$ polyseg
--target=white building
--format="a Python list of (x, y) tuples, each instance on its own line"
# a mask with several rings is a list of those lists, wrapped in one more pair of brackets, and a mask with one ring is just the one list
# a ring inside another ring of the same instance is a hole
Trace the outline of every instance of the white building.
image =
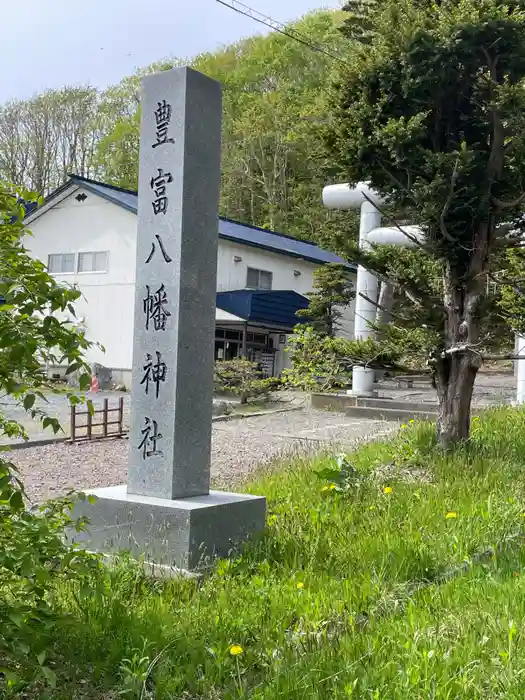
[[(101, 364), (112, 369), (114, 378), (128, 383), (131, 374), (137, 219), (137, 194), (133, 192), (77, 176), (71, 176), (67, 183), (50, 195), (43, 206), (25, 218), (32, 235), (25, 243), (31, 254), (45, 263), (57, 281), (78, 285), (83, 295), (76, 304), (76, 315), (86, 329), (86, 337), (103, 347), (94, 346), (88, 353), (87, 362)], [(343, 262), (340, 258), (310, 242), (220, 218), (219, 236), (215, 356), (222, 359), (244, 354), (251, 359), (263, 362), (269, 373), (279, 374), (286, 365), (287, 355), (283, 352), (287, 337), (296, 322), (295, 311), (307, 305), (306, 293), (312, 290), (312, 275), (315, 269), (326, 262)], [(340, 333), (353, 337), (353, 309), (347, 309)], [(350, 274), (355, 277), (355, 269), (351, 266)]]

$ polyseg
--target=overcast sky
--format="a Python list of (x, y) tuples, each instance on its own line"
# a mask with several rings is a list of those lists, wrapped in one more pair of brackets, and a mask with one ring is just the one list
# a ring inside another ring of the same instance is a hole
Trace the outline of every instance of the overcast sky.
[[(10, 0), (2, 4), (2, 24), (4, 28), (0, 45), (2, 72), (0, 80), (0, 103), (12, 98), (24, 98), (48, 88), (55, 88), (72, 84), (90, 84), (102, 87), (116, 82), (136, 69), (168, 56), (185, 58), (264, 30), (261, 25), (236, 13), (213, 0), (89, 0), (82, 2), (67, 0)], [(311, 10), (320, 7), (340, 7), (339, 0), (247, 0), (246, 4), (262, 13), (282, 22), (294, 19)]]

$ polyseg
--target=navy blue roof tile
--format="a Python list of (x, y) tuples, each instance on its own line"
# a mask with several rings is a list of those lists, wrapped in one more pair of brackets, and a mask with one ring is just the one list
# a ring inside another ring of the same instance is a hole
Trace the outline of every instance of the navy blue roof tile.
[(233, 290), (235, 291), (217, 293), (216, 304), (218, 308), (235, 315), (253, 324), (269, 328), (291, 329), (301, 321), (296, 315), (296, 311), (304, 309), (308, 306), (308, 299), (294, 291), (284, 290)]
[[(224, 239), (267, 250), (316, 263), (337, 263), (344, 264), (351, 269), (356, 269), (354, 265), (348, 263), (338, 256), (331, 252), (323, 249), (312, 242), (302, 240), (283, 234), (237, 222), (220, 216), (219, 223), (219, 237)], [(72, 174), (70, 178), (73, 182), (118, 205), (133, 213), (137, 213), (138, 198), (136, 192), (110, 185)]]

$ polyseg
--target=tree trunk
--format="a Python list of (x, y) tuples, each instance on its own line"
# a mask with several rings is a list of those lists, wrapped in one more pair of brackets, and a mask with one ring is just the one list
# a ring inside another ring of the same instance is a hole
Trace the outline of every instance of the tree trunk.
[(458, 443), (468, 440), (470, 431), (470, 422), (471, 404), (475, 379), (480, 365), (479, 357), (469, 350), (452, 354), (437, 362), (434, 378), (438, 396), (437, 438), (440, 445), (447, 449)]

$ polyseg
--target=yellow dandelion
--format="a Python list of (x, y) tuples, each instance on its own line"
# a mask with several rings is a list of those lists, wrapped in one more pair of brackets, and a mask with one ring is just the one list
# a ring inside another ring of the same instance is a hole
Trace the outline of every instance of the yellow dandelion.
[(448, 519), (452, 519), (457, 518), (457, 513), (453, 511), (450, 511), (446, 513), (445, 518)]
[(402, 424), (401, 427), (402, 431), (403, 430), (408, 428), (408, 425), (406, 424)]
[(304, 583), (302, 582), (297, 582), (296, 587), (296, 588), (300, 590), (304, 589)]
[(329, 484), (322, 487), (321, 492), (325, 492), (330, 491), (336, 489), (336, 484), (332, 483)]
[(525, 518), (525, 513), (521, 513), (520, 516), (520, 517)]
[(239, 645), (232, 645), (230, 648), (230, 654), (233, 656), (238, 656), (243, 654), (243, 648)]
[(385, 494), (389, 494), (392, 493), (393, 489), (393, 488), (389, 486), (385, 486), (383, 490), (383, 491)]
[(414, 419), (410, 419), (409, 422), (409, 424), (414, 424), (415, 422), (415, 420)]

